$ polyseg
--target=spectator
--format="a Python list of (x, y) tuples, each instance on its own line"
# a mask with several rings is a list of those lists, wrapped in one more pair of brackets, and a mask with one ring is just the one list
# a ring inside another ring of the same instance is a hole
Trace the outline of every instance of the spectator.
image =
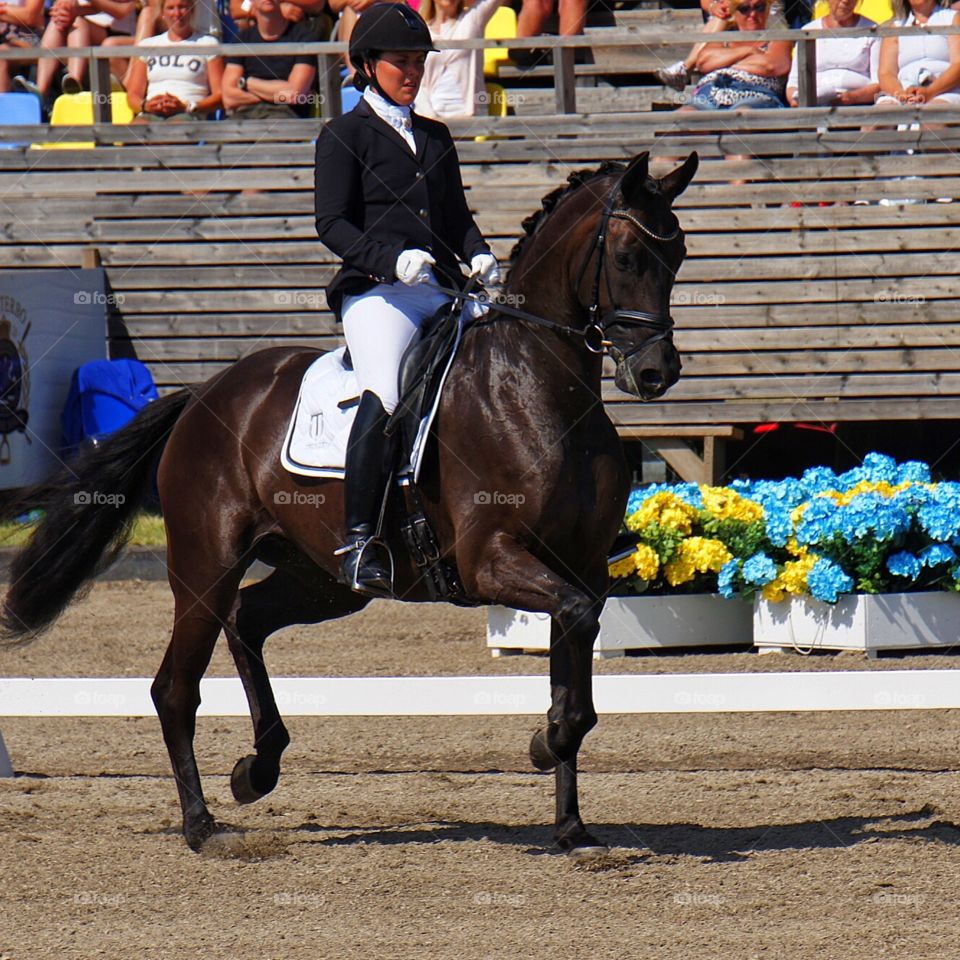
[[(880, 39), (872, 36), (854, 36), (849, 38), (830, 38), (816, 40), (816, 99), (819, 106), (872, 104), (879, 89), (878, 74), (880, 51)], [(876, 25), (873, 21), (854, 12), (857, 0), (829, 0), (829, 13), (804, 25), (803, 30), (854, 28), (864, 31)], [(791, 106), (798, 106), (798, 66), (795, 58), (787, 83), (787, 99)]]
[[(880, 96), (876, 100), (878, 105), (900, 104), (921, 106), (930, 105), (944, 106), (960, 104), (960, 36), (911, 36), (907, 37), (884, 37), (881, 43), (879, 71)], [(895, 26), (943, 26), (960, 24), (960, 16), (950, 9), (938, 5), (937, 0), (895, 0)]]
[[(50, 19), (42, 37), (41, 46), (47, 49), (67, 46), (73, 48), (101, 45), (109, 35), (133, 35), (136, 19), (135, 0), (55, 0), (50, 10)], [(71, 57), (67, 64), (67, 72), (62, 81), (61, 88), (64, 93), (77, 93), (82, 91), (87, 62), (83, 57)], [(44, 99), (48, 99), (59, 64), (55, 58), (44, 58), (38, 62), (36, 90)], [(123, 73), (123, 65), (110, 62), (115, 74)]]
[[(285, 19), (293, 23), (299, 23), (307, 18), (309, 26), (313, 27), (313, 40), (325, 38), (330, 30), (325, 30), (321, 38), (322, 15), (326, 9), (326, 0), (280, 0), (280, 10)], [(253, 20), (253, 0), (230, 0), (230, 15), (238, 27), (252, 26)]]
[[(654, 71), (655, 76), (665, 85), (677, 90), (683, 90), (689, 81), (690, 75), (705, 44), (700, 43), (693, 46), (685, 59)], [(701, 0), (701, 8), (704, 21), (704, 32), (721, 32), (733, 26), (731, 10), (733, 0)]]
[[(113, 46), (142, 45), (146, 40), (164, 32), (168, 28), (162, 15), (163, 0), (144, 0), (137, 17), (134, 36), (113, 35), (106, 38), (102, 46)], [(192, 23), (195, 32), (201, 35), (209, 35), (219, 39), (222, 33), (220, 19), (215, 0), (195, 0)], [(133, 67), (137, 62), (136, 58), (125, 61), (126, 67), (122, 77), (122, 87), (128, 89), (132, 76)]]
[[(679, 108), (684, 111), (694, 110), (763, 109), (786, 107), (784, 96), (787, 76), (790, 70), (792, 42), (788, 41), (726, 41), (705, 43), (697, 58), (695, 68), (704, 76), (694, 91), (689, 105)], [(743, 0), (733, 8), (734, 24), (739, 31), (757, 31), (766, 29), (770, 10), (769, 0)]]
[(587, 0), (523, 0), (518, 18), (517, 37), (533, 37), (541, 35), (544, 31), (547, 20), (553, 12), (556, 4), (559, 14), (559, 35), (564, 36), (582, 34), (586, 19)]
[[(486, 113), (485, 99), (477, 96), (485, 91), (482, 50), (443, 50), (432, 54), (426, 61), (424, 76), (415, 103), (415, 110), (422, 115), (434, 118), (472, 117), (479, 113)], [(464, 0), (422, 0), (420, 10), (434, 40), (474, 39), (483, 37), (486, 25), (503, 0), (476, 0), (468, 7), (464, 5)]]
[[(349, 43), (354, 28), (358, 18), (364, 11), (374, 4), (378, 0), (329, 0), (329, 7), (331, 14), (338, 17), (335, 29), (337, 42)], [(346, 83), (350, 82), (355, 71), (348, 55), (344, 55), (344, 60), (347, 72)]]
[[(0, 4), (0, 50), (35, 47), (40, 43), (43, 30), (43, 0), (10, 0)], [(20, 66), (31, 61), (0, 60), (0, 93), (9, 92), (11, 88), (10, 67), (14, 65)]]
[[(135, 122), (151, 120), (183, 120), (195, 113), (202, 117), (219, 107), (221, 100), (221, 85), (224, 67), (221, 57), (203, 55), (199, 49), (196, 54), (156, 55), (136, 59), (131, 66), (127, 97), (130, 107), (137, 116)], [(167, 32), (144, 40), (145, 45), (166, 46), (173, 44), (194, 44), (198, 47), (218, 45), (216, 38), (193, 30), (194, 0), (164, 0), (162, 11), (163, 20), (168, 26)]]
[[(232, 118), (249, 118), (307, 117), (310, 111), (309, 94), (314, 84), (316, 58), (311, 54), (295, 55), (234, 56), (228, 57), (223, 79), (223, 104)], [(292, 23), (284, 18), (278, 0), (253, 0), (255, 23), (250, 27), (240, 31), (239, 42), (253, 46), (274, 43), (306, 43), (315, 40), (304, 22)]]

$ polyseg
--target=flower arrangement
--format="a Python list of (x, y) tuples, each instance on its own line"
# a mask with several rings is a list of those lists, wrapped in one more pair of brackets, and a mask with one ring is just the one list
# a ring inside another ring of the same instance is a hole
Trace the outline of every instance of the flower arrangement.
[(873, 452), (858, 467), (838, 475), (825, 467), (809, 469), (801, 478), (778, 481), (735, 481), (725, 488), (690, 484), (658, 485), (631, 493), (624, 525), (640, 539), (636, 552), (610, 566), (614, 594), (716, 592), (730, 598), (781, 600), (790, 595), (807, 595), (833, 604), (843, 594), (960, 590), (960, 483), (932, 482), (929, 466), (918, 462), (897, 463), (890, 457)]

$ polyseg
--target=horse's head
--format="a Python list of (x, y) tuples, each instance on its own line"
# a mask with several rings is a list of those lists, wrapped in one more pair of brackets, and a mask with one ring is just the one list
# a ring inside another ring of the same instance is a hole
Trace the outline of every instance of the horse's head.
[(578, 286), (579, 294), (592, 306), (597, 305), (590, 321), (602, 328), (605, 347), (616, 363), (615, 384), (622, 390), (646, 400), (660, 396), (679, 379), (681, 359), (673, 343), (669, 303), (675, 276), (685, 256), (684, 234), (672, 209), (673, 200), (686, 188), (697, 170), (699, 157), (693, 152), (683, 164), (661, 179), (649, 177), (647, 152), (632, 159), (614, 191), (607, 195), (596, 237), (595, 255), (587, 256)]

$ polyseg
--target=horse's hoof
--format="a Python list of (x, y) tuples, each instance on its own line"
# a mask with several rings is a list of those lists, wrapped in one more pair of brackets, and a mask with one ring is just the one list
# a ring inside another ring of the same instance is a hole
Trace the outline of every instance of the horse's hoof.
[(568, 856), (574, 863), (587, 863), (599, 861), (610, 855), (610, 848), (596, 841), (595, 845), (578, 846), (574, 847), (567, 851)]
[(183, 832), (186, 843), (192, 851), (199, 852), (206, 841), (218, 831), (219, 827), (215, 819), (209, 813), (189, 823), (185, 823)]
[(236, 801), (241, 804), (249, 804), (258, 800), (273, 790), (277, 783), (279, 772), (272, 778), (272, 782), (264, 781), (262, 777), (256, 777), (257, 769), (256, 764), (258, 758), (254, 755), (248, 755), (237, 761), (231, 775), (231, 790)]
[(548, 771), (556, 767), (560, 761), (550, 748), (548, 744), (546, 728), (536, 731), (531, 740), (529, 751), (530, 759), (533, 766), (540, 771)]

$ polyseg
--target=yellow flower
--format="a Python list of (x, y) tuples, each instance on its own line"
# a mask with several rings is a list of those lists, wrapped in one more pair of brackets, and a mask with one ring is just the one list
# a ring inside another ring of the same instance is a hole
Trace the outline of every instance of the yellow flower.
[(692, 528), (692, 523), (697, 514), (697, 510), (669, 491), (659, 491), (646, 499), (637, 510), (626, 521), (627, 528), (636, 533), (651, 523), (657, 523), (662, 526), (675, 529), (684, 534), (689, 534)]
[(725, 487), (700, 486), (700, 490), (705, 510), (715, 516), (720, 520), (726, 520), (730, 519), (750, 523), (764, 518), (764, 510), (760, 504), (741, 496), (735, 491)]
[(886, 481), (875, 481), (863, 480), (847, 490), (842, 492), (838, 491), (824, 491), (815, 495), (819, 497), (827, 497), (833, 500), (838, 506), (846, 506), (858, 496), (865, 493), (876, 493), (886, 498), (890, 499), (900, 492), (909, 488), (914, 485), (911, 481), (906, 481), (896, 485), (892, 485)]
[(648, 544), (639, 544), (633, 553), (609, 566), (608, 571), (611, 578), (625, 578), (636, 574), (645, 580), (652, 580), (656, 577), (660, 564), (659, 556)]
[(670, 585), (674, 586), (689, 582), (697, 572), (704, 573), (709, 571), (717, 573), (733, 556), (722, 542), (715, 539), (699, 537), (690, 537), (681, 542), (677, 555), (664, 567), (664, 575)]
[(778, 577), (764, 586), (762, 593), (764, 598), (772, 602), (778, 602), (784, 599), (787, 594), (801, 595), (807, 592), (807, 578), (810, 571), (819, 558), (817, 555), (804, 552), (798, 560), (785, 563), (782, 571)]
[(785, 545), (787, 551), (793, 555), (799, 557), (805, 557), (809, 551), (809, 546), (805, 544), (803, 545), (799, 544), (795, 537), (789, 537)]
[(632, 555), (615, 562), (608, 567), (608, 574), (613, 579), (629, 577), (634, 573), (636, 569)]
[(659, 557), (655, 550), (646, 544), (640, 544), (635, 552), (630, 559), (634, 562), (637, 574), (643, 579), (649, 581), (654, 579), (659, 571), (660, 563)]

